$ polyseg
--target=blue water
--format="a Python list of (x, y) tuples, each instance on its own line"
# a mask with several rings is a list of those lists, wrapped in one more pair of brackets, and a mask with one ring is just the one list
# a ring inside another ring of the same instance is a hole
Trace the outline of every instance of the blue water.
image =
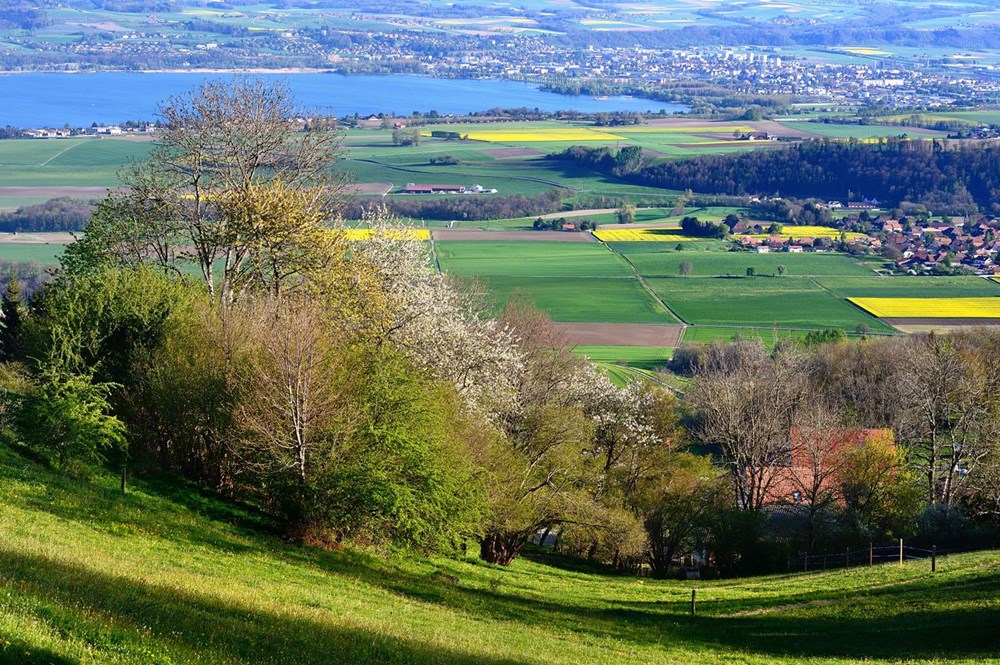
[[(414, 111), (459, 114), (499, 107), (505, 108), (524, 107), (550, 111), (573, 109), (583, 111), (658, 111), (663, 108), (670, 112), (684, 110), (681, 106), (637, 98), (617, 97), (601, 100), (590, 97), (570, 97), (542, 91), (527, 83), (497, 80), (468, 80), (436, 79), (414, 76), (345, 76), (333, 74), (294, 74), (290, 75), (262, 75), (268, 79), (285, 81), (289, 86), (299, 106), (344, 116), (356, 113), (363, 115), (381, 112), (408, 115)], [(94, 122), (112, 124), (131, 119), (155, 119), (156, 105), (170, 95), (185, 92), (207, 79), (226, 78), (222, 75), (186, 73), (93, 73), (89, 74), (20, 74), (0, 76), (0, 124), (21, 127), (60, 127), (67, 123), (73, 126), (89, 125)]]

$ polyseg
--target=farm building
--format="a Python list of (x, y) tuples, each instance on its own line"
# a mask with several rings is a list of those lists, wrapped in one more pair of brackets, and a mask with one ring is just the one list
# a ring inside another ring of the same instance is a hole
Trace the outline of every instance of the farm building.
[(877, 441), (893, 441), (892, 431), (887, 429), (821, 428), (792, 428), (789, 437), (789, 448), (783, 464), (774, 466), (765, 500), (765, 505), (783, 505), (808, 504), (810, 495), (817, 497), (832, 494), (837, 470), (848, 454), (865, 444)]
[(408, 194), (455, 194), (464, 193), (466, 189), (465, 186), (448, 184), (422, 184), (408, 183), (401, 192)]

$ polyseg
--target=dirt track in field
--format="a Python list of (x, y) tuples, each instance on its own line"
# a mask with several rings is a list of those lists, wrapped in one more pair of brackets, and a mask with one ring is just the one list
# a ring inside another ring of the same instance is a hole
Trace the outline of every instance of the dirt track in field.
[(613, 345), (633, 346), (674, 347), (678, 345), (684, 325), (631, 324), (577, 323), (553, 323), (555, 327), (566, 336), (569, 343), (574, 345), (595, 346)]
[(544, 231), (489, 231), (477, 229), (432, 229), (432, 236), (437, 241), (453, 241), (457, 240), (478, 241), (552, 241), (575, 242), (597, 242), (590, 233), (578, 232)]

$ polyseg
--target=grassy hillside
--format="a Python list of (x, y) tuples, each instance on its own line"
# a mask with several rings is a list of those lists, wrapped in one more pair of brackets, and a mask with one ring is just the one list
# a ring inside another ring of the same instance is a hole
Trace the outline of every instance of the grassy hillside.
[[(659, 582), (612, 576), (554, 561), (518, 561), (510, 570), (479, 563), (398, 555), (379, 557), (356, 551), (330, 553), (284, 544), (270, 532), (267, 520), (187, 488), (151, 481), (135, 481), (127, 497), (119, 493), (112, 475), (97, 475), (87, 482), (60, 478), (2, 446), (0, 450), (0, 661), (22, 663), (485, 663), (757, 663), (846, 662), (851, 660), (982, 662), (1000, 653), (1000, 553), (992, 552), (946, 558), (932, 577), (925, 563), (719, 582)], [(699, 617), (687, 616), (690, 587), (698, 586)]]

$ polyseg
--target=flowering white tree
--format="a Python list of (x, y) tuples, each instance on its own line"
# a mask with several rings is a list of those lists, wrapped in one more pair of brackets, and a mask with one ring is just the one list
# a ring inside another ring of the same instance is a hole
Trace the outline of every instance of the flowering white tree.
[(523, 370), (523, 363), (513, 331), (499, 321), (483, 316), (477, 296), (458, 289), (434, 267), (432, 248), (418, 238), (416, 230), (381, 206), (366, 212), (362, 221), (371, 231), (370, 238), (352, 243), (352, 252), (359, 261), (368, 262), (385, 300), (386, 314), (375, 321), (376, 335), (408, 353), (420, 365), (438, 377), (454, 384), (466, 402), (482, 414), (491, 416), (510, 407), (514, 399), (514, 384)]

